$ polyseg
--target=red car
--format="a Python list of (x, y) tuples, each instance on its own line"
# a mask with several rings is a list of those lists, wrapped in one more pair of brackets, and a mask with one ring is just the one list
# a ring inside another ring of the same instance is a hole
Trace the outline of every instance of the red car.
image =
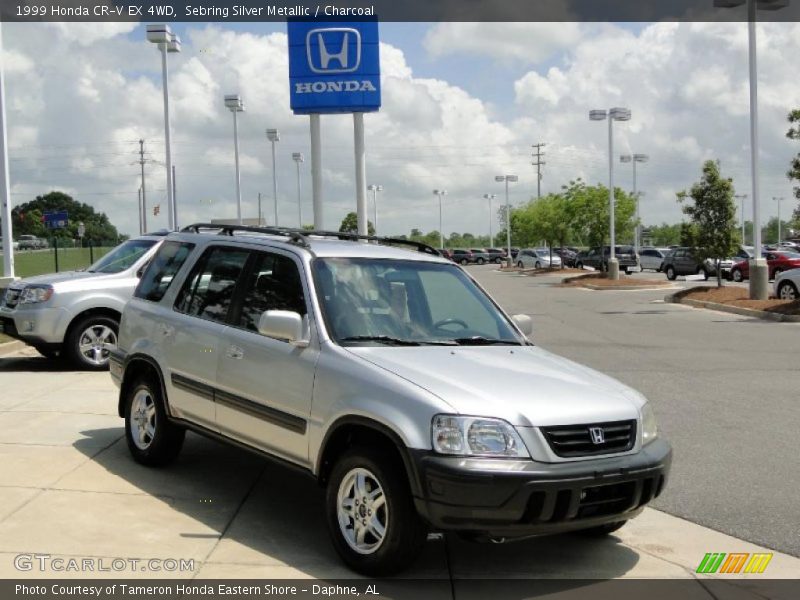
[[(769, 279), (773, 279), (782, 272), (792, 269), (800, 268), (800, 253), (788, 252), (769, 251), (763, 253), (763, 257), (766, 258), (769, 272)], [(731, 270), (731, 275), (734, 281), (741, 282), (749, 277), (749, 264), (748, 260), (744, 260), (735, 264)]]

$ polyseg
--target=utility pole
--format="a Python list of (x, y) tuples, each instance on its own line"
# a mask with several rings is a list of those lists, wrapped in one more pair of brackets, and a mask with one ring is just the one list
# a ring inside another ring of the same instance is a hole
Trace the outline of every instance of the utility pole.
[(172, 165), (172, 203), (173, 217), (174, 227), (177, 232), (178, 228), (177, 203), (176, 196), (176, 184), (175, 169), (175, 165)]
[(547, 144), (543, 143), (538, 143), (531, 146), (536, 150), (532, 155), (536, 160), (531, 164), (537, 168), (537, 198), (541, 198), (541, 182), (542, 176), (541, 171), (541, 167), (547, 164), (541, 159), (546, 155), (540, 150)]
[(141, 167), (141, 199), (142, 221), (142, 226), (143, 232), (147, 232), (146, 211), (146, 199), (145, 176), (145, 172), (144, 143), (144, 139), (139, 139), (140, 149), (140, 158), (139, 162)]
[(258, 194), (258, 226), (262, 226), (263, 223), (262, 218), (262, 203), (261, 201), (262, 195), (260, 191)]
[(741, 201), (741, 233), (742, 239), (741, 243), (743, 246), (746, 245), (745, 234), (745, 224), (744, 207), (744, 203), (745, 199), (749, 196), (746, 194), (741, 194), (733, 196)]
[(781, 241), (781, 212), (780, 207), (781, 209), (781, 202), (786, 198), (782, 197), (773, 197), (773, 201), (777, 201), (778, 205), (778, 236), (777, 243), (779, 244)]

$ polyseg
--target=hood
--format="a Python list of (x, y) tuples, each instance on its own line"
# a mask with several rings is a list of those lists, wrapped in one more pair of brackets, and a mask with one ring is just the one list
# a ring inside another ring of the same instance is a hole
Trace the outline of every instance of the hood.
[(347, 350), (372, 363), (427, 390), (452, 406), (454, 413), (501, 418), (515, 425), (524, 427), (610, 421), (638, 418), (640, 408), (646, 401), (641, 394), (608, 376), (534, 346), (455, 347), (441, 346), (405, 347), (351, 347)]
[(28, 284), (47, 285), (54, 285), (79, 279), (100, 277), (109, 274), (97, 273), (92, 273), (85, 271), (67, 271), (63, 272), (34, 276), (25, 278), (13, 284), (14, 287), (21, 287)]

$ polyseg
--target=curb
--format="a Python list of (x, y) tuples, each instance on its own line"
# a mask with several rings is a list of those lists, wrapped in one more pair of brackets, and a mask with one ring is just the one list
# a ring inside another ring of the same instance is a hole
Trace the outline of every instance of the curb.
[(6, 356), (27, 347), (27, 344), (21, 341), (13, 341), (4, 343), (0, 343), (0, 357)]
[(669, 295), (664, 298), (665, 303), (683, 304), (697, 308), (707, 309), (765, 320), (776, 322), (787, 322), (800, 323), (800, 315), (788, 315), (729, 305), (706, 301), (697, 300), (686, 298), (675, 297), (675, 295)]
[(660, 286), (656, 287), (650, 286), (599, 286), (588, 284), (581, 285), (581, 287), (595, 291), (655, 291), (667, 289), (678, 289), (677, 286)]

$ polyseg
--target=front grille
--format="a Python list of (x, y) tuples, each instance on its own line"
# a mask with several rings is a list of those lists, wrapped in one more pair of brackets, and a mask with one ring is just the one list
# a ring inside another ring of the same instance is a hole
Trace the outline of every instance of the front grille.
[[(575, 457), (599, 455), (623, 452), (630, 450), (635, 443), (636, 429), (636, 420), (610, 422), (589, 424), (543, 427), (541, 430), (550, 447), (558, 457)], [(602, 433), (603, 440), (599, 442), (592, 437), (591, 429), (598, 428)]]
[(5, 294), (4, 301), (6, 307), (11, 308), (16, 308), (22, 289), (8, 288)]

